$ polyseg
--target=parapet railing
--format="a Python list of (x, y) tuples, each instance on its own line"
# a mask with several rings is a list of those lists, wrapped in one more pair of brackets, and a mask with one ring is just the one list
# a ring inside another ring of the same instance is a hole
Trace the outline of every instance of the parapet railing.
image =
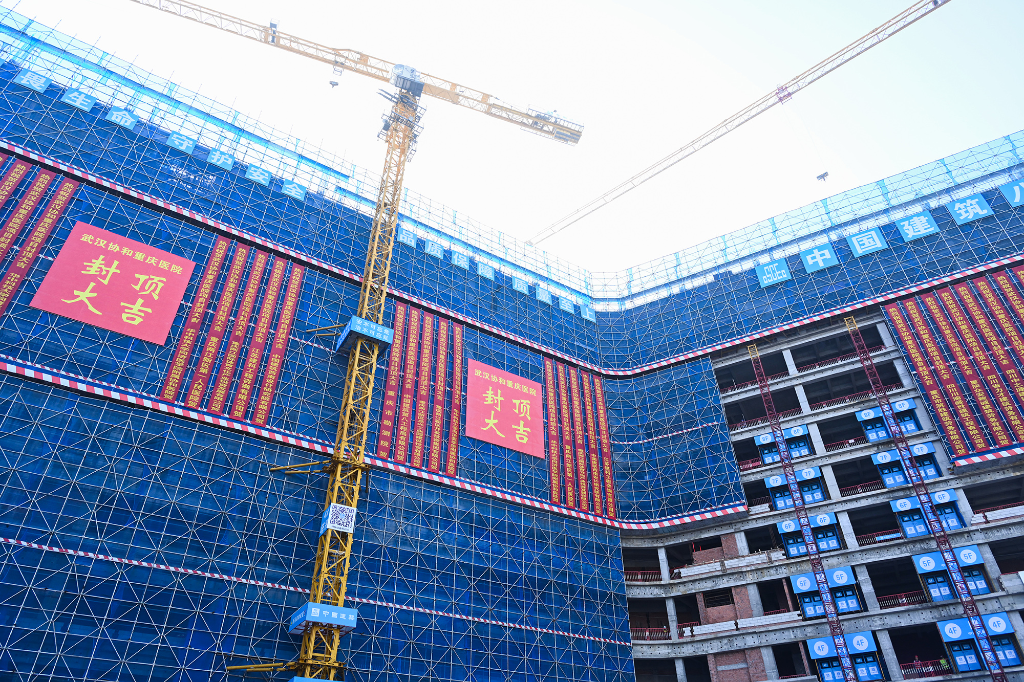
[[(834, 358), (796, 367), (797, 372), (804, 372), (841, 363), (858, 357), (856, 351), (848, 354), (842, 355)], [(873, 354), (885, 349), (887, 347), (884, 345), (875, 346), (868, 349), (868, 354)]]
[(630, 628), (631, 639), (634, 641), (662, 641), (670, 639), (670, 634), (667, 627), (659, 628)]
[(840, 488), (839, 492), (841, 497), (846, 497), (864, 493), (877, 491), (885, 488), (883, 481), (877, 480), (851, 486)]
[(926, 595), (923, 591), (911, 591), (913, 592), (900, 593), (878, 597), (880, 608), (884, 609), (895, 608), (903, 606), (916, 605), (927, 603), (928, 599)]
[(909, 663), (901, 663), (900, 668), (904, 679), (916, 679), (948, 675), (954, 672), (946, 659), (929, 661), (916, 661)]
[(976, 510), (971, 521), (972, 525), (979, 523), (988, 523), (1018, 516), (1024, 516), (1024, 501), (1022, 501)]
[(897, 529), (870, 533), (863, 535), (857, 535), (856, 540), (859, 546), (863, 546), (904, 539), (902, 532)]
[[(764, 417), (746, 420), (727, 426), (730, 432), (763, 424), (770, 424), (770, 418), (766, 416)], [(798, 407), (793, 409), (777, 413), (778, 419), (784, 419), (801, 413), (801, 408)]]
[(654, 571), (644, 570), (636, 571), (624, 570), (624, 578), (626, 582), (638, 582), (642, 583), (655, 582), (662, 582), (661, 571)]
[(832, 452), (862, 444), (867, 442), (867, 436), (858, 436), (853, 438), (845, 440), (827, 444), (824, 446), (826, 452)]
[[(814, 411), (833, 407), (854, 402), (874, 397), (875, 393), (871, 390), (869, 390), (830, 399), (809, 405), (810, 411)], [(883, 391), (887, 394), (905, 388), (902, 384), (887, 385), (883, 387)]]
[[(745, 382), (724, 388), (720, 388), (720, 393), (724, 394), (733, 392), (752, 387), (757, 385), (757, 379)], [(790, 376), (788, 370), (767, 377), (768, 382), (778, 379)]]

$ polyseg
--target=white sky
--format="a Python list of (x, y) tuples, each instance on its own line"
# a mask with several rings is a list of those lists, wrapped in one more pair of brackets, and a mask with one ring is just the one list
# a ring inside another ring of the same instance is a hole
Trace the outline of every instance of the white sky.
[[(590, 0), (517, 3), (394, 0), (358, 3), (317, 0), (205, 0), (211, 7), (262, 23), (276, 18), (282, 30), (329, 45), (354, 49), (485, 91), (517, 106), (551, 110), (586, 126), (582, 142), (573, 148), (527, 134), (512, 125), (439, 101), (426, 99), (425, 132), (406, 176), (406, 186), (495, 228), (524, 239), (694, 138), (723, 119), (903, 10), (912, 0), (684, 0)], [(953, 0), (946, 6), (688, 160), (542, 245), (561, 257), (595, 271), (619, 270), (1023, 128), (1024, 3), (1019, 0)], [(381, 83), (348, 73), (333, 90), (331, 68), (122, 0), (0, 0), (5, 5), (247, 113), (379, 174), (385, 148), (376, 138), (387, 103), (376, 94)], [(814, 179), (823, 171), (830, 173), (826, 184)]]

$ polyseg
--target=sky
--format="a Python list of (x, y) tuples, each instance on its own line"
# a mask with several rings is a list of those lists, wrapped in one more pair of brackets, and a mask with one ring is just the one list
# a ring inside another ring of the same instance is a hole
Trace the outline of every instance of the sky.
[[(517, 106), (553, 111), (586, 127), (580, 145), (568, 146), (526, 133), (515, 126), (444, 102), (425, 98), (424, 132), (406, 174), (405, 186), (491, 227), (524, 240), (702, 133), (905, 9), (911, 0), (631, 0), (555, 0), (532, 4), (452, 0), (373, 3), (248, 0), (201, 0), (212, 8), (262, 23), (275, 19), (282, 30), (331, 46), (354, 49), (489, 93)], [(950, 0), (945, 6), (643, 186), (542, 244), (544, 249), (592, 271), (618, 271), (1024, 128), (1024, 90), (1019, 85), (1024, 57), (1024, 3), (1019, 0)], [(126, 0), (0, 0), (6, 6), (264, 121), (379, 175), (385, 147), (376, 137), (389, 104), (376, 93), (382, 84), (350, 72), (336, 77), (329, 66), (171, 16)]]

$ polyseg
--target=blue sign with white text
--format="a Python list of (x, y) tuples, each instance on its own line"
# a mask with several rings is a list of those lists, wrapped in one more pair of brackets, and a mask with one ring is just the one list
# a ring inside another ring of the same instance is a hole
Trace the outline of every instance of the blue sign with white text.
[(191, 154), (195, 147), (196, 141), (186, 136), (179, 133), (171, 133), (167, 140), (167, 145), (171, 147), (179, 150), (187, 154)]
[(1024, 180), (1020, 180), (1015, 182), (1010, 183), (1000, 186), (999, 190), (1010, 205), (1014, 207), (1018, 207), (1024, 204)]
[(112, 122), (130, 131), (134, 131), (134, 127), (139, 122), (139, 117), (126, 110), (118, 108), (111, 108), (105, 117), (105, 120)]
[(824, 244), (800, 252), (800, 257), (803, 262), (806, 272), (811, 273), (841, 263), (835, 251), (834, 247), (830, 244)]
[(896, 224), (905, 242), (907, 242), (933, 234), (938, 233), (939, 229), (933, 218), (929, 212), (925, 211), (896, 221)]
[(873, 227), (872, 229), (853, 235), (847, 237), (847, 241), (854, 256), (859, 257), (888, 248), (887, 242), (879, 229)]
[(792, 277), (784, 259), (781, 259), (762, 265), (755, 266), (755, 270), (761, 286), (763, 288), (791, 279)]
[(52, 82), (52, 80), (41, 75), (33, 72), (27, 69), (22, 69), (14, 79), (14, 82), (25, 86), (38, 92), (43, 93)]
[(97, 98), (75, 89), (68, 89), (60, 101), (71, 105), (85, 112), (89, 112), (96, 102)]
[(299, 201), (304, 201), (307, 191), (305, 187), (293, 181), (287, 180), (282, 180), (280, 192)]
[(993, 212), (981, 194), (977, 194), (945, 204), (947, 209), (958, 225), (962, 225), (968, 222), (987, 216), (993, 215)]
[(245, 176), (246, 178), (264, 186), (269, 186), (272, 175), (269, 171), (253, 165), (249, 165)]
[(212, 148), (208, 153), (207, 158), (208, 162), (226, 170), (232, 170), (234, 159), (232, 155)]

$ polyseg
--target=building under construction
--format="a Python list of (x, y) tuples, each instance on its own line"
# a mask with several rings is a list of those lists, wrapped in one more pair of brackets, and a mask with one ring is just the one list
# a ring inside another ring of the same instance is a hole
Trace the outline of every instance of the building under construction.
[[(344, 635), (337, 656), (348, 680), (728, 682), (1023, 678), (1024, 547), (1024, 182), (1020, 132), (830, 198), (624, 272), (592, 273), (483, 227), (412, 191), (401, 196), (383, 325), (363, 324), (356, 315), (380, 182), (375, 175), (18, 14), (4, 11), (0, 24), (0, 680), (227, 680), (248, 665), (251, 679), (289, 679), (298, 672), (267, 669), (296, 660), (309, 622)], [(317, 469), (334, 451), (353, 339), (369, 338), (381, 346), (356, 512), (324, 505), (327, 477)], [(353, 539), (345, 602), (324, 610), (310, 595), (321, 536), (347, 527)]]

